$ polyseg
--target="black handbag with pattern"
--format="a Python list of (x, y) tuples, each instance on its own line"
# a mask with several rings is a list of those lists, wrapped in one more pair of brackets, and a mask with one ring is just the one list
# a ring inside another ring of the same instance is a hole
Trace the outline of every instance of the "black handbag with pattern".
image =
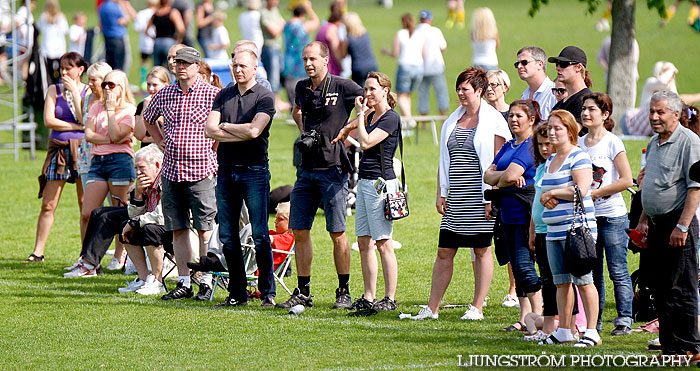
[[(409, 215), (408, 200), (408, 194), (405, 182), (405, 167), (402, 161), (401, 166), (401, 181), (402, 185), (400, 190), (396, 192), (387, 192), (384, 207), (385, 215), (385, 219), (390, 220), (396, 220), (404, 218)], [(380, 160), (382, 175), (382, 177), (386, 179), (386, 167), (384, 157), (384, 152), (383, 141), (380, 145)], [(400, 124), (398, 129), (399, 135), (399, 147), (401, 159), (403, 158), (403, 146), (401, 128)]]
[(566, 268), (573, 276), (580, 277), (592, 271), (597, 261), (596, 244), (591, 232), (587, 223), (586, 215), (580, 190), (577, 185), (574, 185), (574, 195), (573, 200), (574, 216), (567, 232), (564, 255)]

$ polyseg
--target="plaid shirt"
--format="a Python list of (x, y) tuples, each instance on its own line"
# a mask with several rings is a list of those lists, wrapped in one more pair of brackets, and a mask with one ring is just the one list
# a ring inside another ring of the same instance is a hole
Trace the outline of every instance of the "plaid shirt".
[(145, 121), (152, 125), (156, 124), (157, 118), (161, 116), (165, 118), (163, 134), (164, 159), (162, 173), (166, 179), (176, 182), (194, 182), (205, 178), (216, 172), (216, 155), (212, 148), (215, 141), (204, 136), (204, 129), (216, 95), (220, 89), (205, 83), (198, 78), (187, 92), (183, 92), (177, 82), (165, 87), (155, 94), (150, 103), (143, 112), (143, 117)]

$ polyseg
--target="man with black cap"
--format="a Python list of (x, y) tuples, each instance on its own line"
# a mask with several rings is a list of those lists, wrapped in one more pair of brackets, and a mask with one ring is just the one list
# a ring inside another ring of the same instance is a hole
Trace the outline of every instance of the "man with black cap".
[[(581, 115), (583, 104), (582, 98), (587, 95), (592, 93), (586, 83), (587, 72), (586, 70), (587, 58), (585, 52), (576, 46), (567, 46), (561, 52), (558, 57), (549, 57), (548, 62), (556, 64), (557, 78), (564, 83), (568, 93), (568, 97), (560, 101), (555, 104), (552, 110), (562, 109), (571, 113), (582, 129), (582, 122)], [(584, 129), (579, 135), (586, 134)]]
[[(184, 47), (176, 51), (175, 57), (177, 82), (167, 86), (156, 93), (143, 113), (144, 120), (148, 123), (147, 128), (153, 138), (164, 150), (164, 159), (162, 173), (162, 204), (166, 230), (173, 231), (173, 247), (178, 266), (178, 285), (171, 292), (163, 296), (163, 300), (188, 298), (193, 296), (187, 264), (192, 258), (192, 250), (189, 233), (191, 213), (192, 225), (197, 231), (199, 238), (199, 256), (207, 255), (207, 244), (213, 228), (216, 214), (215, 177), (217, 169), (216, 164), (216, 157), (213, 150), (214, 140), (205, 137), (204, 131), (207, 118), (219, 89), (210, 85), (199, 78), (199, 69), (200, 53), (192, 47)], [(194, 300), (208, 300), (211, 294), (211, 275), (203, 275), (199, 291)], [(164, 116), (163, 130), (158, 126), (157, 119)]]
[(700, 203), (700, 183), (693, 165), (700, 160), (700, 139), (690, 130), (678, 124), (682, 105), (679, 95), (669, 91), (659, 91), (652, 95), (650, 103), (650, 122), (652, 130), (656, 133), (649, 142), (646, 153), (647, 158), (641, 196), (643, 209), (636, 230), (648, 235), (647, 241), (648, 249), (644, 252), (654, 264), (655, 302), (659, 319), (659, 336), (664, 355), (692, 355), (691, 361), (700, 360), (700, 336), (698, 332), (698, 266), (697, 255), (698, 223), (695, 213)]

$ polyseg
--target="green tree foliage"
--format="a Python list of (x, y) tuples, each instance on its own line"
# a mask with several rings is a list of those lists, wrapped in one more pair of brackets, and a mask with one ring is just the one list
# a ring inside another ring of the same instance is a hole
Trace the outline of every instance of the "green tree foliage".
[[(656, 9), (660, 17), (664, 17), (666, 12), (665, 4), (665, 0), (647, 0), (647, 5), (649, 9)], [(578, 0), (581, 2), (586, 4), (586, 14), (592, 14), (598, 9), (600, 5), (608, 2), (604, 0)], [(529, 16), (534, 17), (539, 10), (541, 6), (549, 4), (549, 0), (531, 0), (531, 6), (528, 12)]]

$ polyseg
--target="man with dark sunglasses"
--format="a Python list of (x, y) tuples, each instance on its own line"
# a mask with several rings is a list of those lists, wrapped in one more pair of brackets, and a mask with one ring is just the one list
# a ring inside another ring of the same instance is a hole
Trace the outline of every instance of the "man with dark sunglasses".
[(581, 49), (575, 46), (567, 46), (561, 52), (558, 57), (549, 57), (548, 62), (556, 64), (557, 76), (558, 80), (564, 83), (568, 96), (557, 103), (552, 109), (562, 109), (571, 113), (579, 124), (581, 131), (578, 135), (584, 135), (587, 131), (582, 125), (581, 115), (583, 104), (582, 98), (593, 92), (588, 88), (587, 79), (588, 73), (586, 70), (587, 58), (585, 52)]
[(540, 107), (540, 115), (543, 120), (547, 118), (553, 107), (557, 102), (556, 98), (551, 90), (555, 85), (546, 74), (546, 55), (543, 49), (536, 46), (527, 46), (519, 50), (517, 54), (517, 60), (514, 64), (520, 78), (529, 85), (522, 94), (520, 99), (525, 100), (534, 100), (538, 102)]

